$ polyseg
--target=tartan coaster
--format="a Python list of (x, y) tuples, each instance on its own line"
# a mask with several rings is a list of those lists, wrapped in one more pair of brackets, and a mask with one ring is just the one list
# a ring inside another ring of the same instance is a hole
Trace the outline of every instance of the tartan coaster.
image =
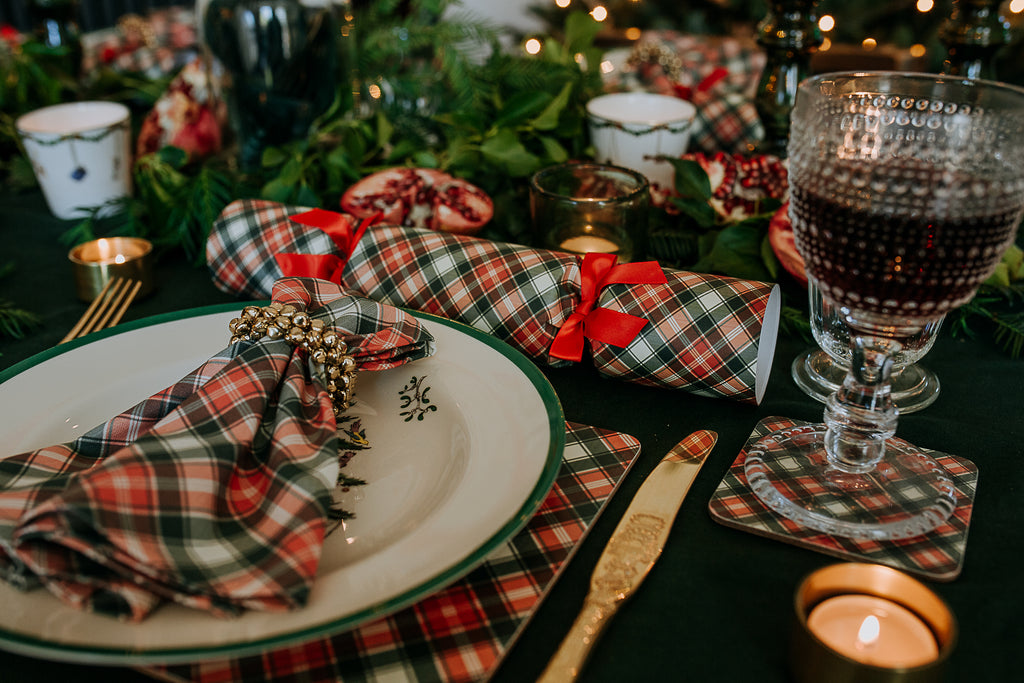
[(771, 538), (846, 560), (871, 562), (889, 566), (936, 581), (952, 581), (961, 573), (978, 476), (978, 467), (970, 460), (926, 449), (947, 471), (955, 486), (959, 503), (950, 519), (932, 532), (921, 536), (895, 541), (856, 540), (824, 534), (803, 527), (774, 513), (759, 500), (747, 484), (743, 470), (747, 449), (763, 436), (773, 431), (806, 423), (779, 417), (768, 417), (759, 422), (747, 442), (719, 485), (708, 506), (713, 519), (726, 526)]
[(145, 668), (141, 670), (161, 680), (204, 683), (301, 681), (308, 683), (367, 680), (461, 682), (484, 680), (494, 669), (592, 523), (640, 453), (639, 441), (628, 435), (568, 422), (563, 462), (553, 488), (530, 523), (469, 575), (410, 607), (347, 632), (256, 655), (234, 659)]

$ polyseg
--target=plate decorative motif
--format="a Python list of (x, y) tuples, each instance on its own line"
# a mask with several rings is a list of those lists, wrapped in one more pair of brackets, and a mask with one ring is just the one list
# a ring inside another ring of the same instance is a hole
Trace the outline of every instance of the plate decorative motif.
[[(355, 516), (344, 520), (325, 542), (319, 575), (306, 608), (286, 613), (248, 612), (235, 619), (223, 619), (175, 605), (164, 606), (142, 623), (130, 624), (67, 607), (43, 589), (21, 592), (0, 582), (0, 647), (31, 656), (75, 662), (134, 665), (235, 657), (341, 631), (407, 606), (468, 573), (528, 522), (554, 482), (564, 448), (565, 422), (554, 390), (533, 363), (503, 342), (458, 322), (413, 312), (438, 341), (435, 356), (390, 371), (361, 374), (355, 404), (345, 413), (344, 436), (351, 444), (351, 460), (341, 472), (367, 484), (340, 488), (337, 503)], [(227, 343), (227, 322), (242, 308), (240, 304), (205, 308), (138, 321), (50, 350), (0, 373), (0, 401), (5, 413), (0, 429), (0, 458), (69, 440), (184, 376)]]

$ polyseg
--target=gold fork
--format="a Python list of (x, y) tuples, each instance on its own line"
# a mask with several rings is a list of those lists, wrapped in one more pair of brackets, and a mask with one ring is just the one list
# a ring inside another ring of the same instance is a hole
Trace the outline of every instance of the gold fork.
[(114, 326), (118, 323), (140, 290), (142, 282), (136, 280), (124, 278), (112, 278), (105, 285), (73, 328), (58, 344), (62, 344), (71, 340), (101, 329)]

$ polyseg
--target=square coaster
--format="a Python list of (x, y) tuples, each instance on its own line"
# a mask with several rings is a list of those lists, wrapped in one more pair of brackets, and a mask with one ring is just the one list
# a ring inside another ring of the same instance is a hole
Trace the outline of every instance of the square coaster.
[(780, 417), (768, 417), (759, 422), (745, 445), (719, 485), (709, 504), (709, 512), (715, 521), (727, 526), (806, 548), (845, 560), (871, 562), (889, 566), (935, 581), (951, 581), (961, 573), (978, 477), (978, 468), (972, 461), (940, 452), (924, 449), (946, 469), (956, 488), (958, 504), (949, 520), (930, 533), (911, 538), (893, 541), (857, 540), (825, 534), (806, 528), (778, 515), (762, 503), (747, 484), (743, 468), (747, 450), (763, 436), (777, 430), (807, 423)]

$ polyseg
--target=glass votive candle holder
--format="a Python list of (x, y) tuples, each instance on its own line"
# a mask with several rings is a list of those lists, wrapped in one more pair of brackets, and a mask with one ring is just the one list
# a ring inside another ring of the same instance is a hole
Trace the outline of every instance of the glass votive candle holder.
[(615, 166), (589, 163), (567, 163), (538, 171), (531, 179), (531, 214), (535, 230), (545, 248), (581, 255), (594, 252), (615, 254), (620, 262), (629, 262), (640, 256), (644, 250), (650, 201), (649, 184), (645, 176), (639, 172)]
[(110, 237), (97, 239), (77, 245), (70, 250), (68, 257), (72, 265), (77, 295), (82, 301), (93, 301), (110, 279), (117, 277), (136, 280), (141, 283), (137, 296), (143, 297), (152, 291), (154, 282), (152, 271), (152, 244), (146, 239), (135, 237)]
[(945, 664), (954, 648), (957, 636), (957, 625), (953, 613), (941, 598), (919, 581), (900, 571), (882, 565), (862, 563), (843, 563), (829, 566), (813, 572), (802, 581), (795, 595), (796, 622), (791, 640), (790, 663), (795, 680), (801, 683), (816, 681), (856, 681), (866, 683), (918, 683), (942, 681)]

